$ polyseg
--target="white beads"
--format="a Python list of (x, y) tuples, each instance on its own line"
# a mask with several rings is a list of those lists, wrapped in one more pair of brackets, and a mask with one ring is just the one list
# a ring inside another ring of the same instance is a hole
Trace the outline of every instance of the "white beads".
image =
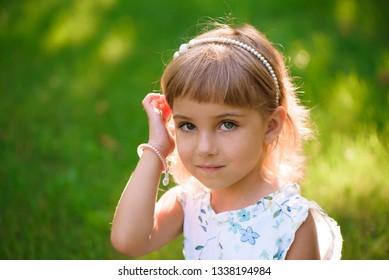
[(139, 157), (142, 157), (143, 151), (144, 149), (148, 149), (155, 153), (162, 163), (162, 164), (164, 168), (164, 177), (162, 181), (163, 185), (166, 186), (169, 184), (169, 168), (165, 158), (163, 157), (161, 153), (157, 148), (150, 144), (142, 144), (138, 146), (137, 151)]
[(276, 93), (276, 104), (279, 105), (279, 83), (274, 71), (272, 67), (268, 61), (264, 58), (262, 54), (261, 54), (253, 48), (246, 44), (240, 41), (233, 39), (225, 37), (205, 37), (207, 38), (193, 39), (187, 44), (182, 44), (179, 49), (174, 55), (174, 60), (182, 53), (186, 52), (190, 48), (196, 45), (210, 43), (217, 43), (230, 44), (235, 45), (242, 48), (251, 53), (259, 59), (267, 69), (271, 76), (274, 81), (277, 88)]
[(187, 50), (188, 50), (188, 44), (182, 44), (179, 49), (179, 52), (183, 52)]

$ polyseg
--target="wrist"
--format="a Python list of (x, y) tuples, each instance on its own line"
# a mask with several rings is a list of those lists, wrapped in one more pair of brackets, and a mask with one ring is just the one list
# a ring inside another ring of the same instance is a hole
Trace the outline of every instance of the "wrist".
[(140, 145), (149, 145), (153, 147), (157, 150), (158, 150), (161, 156), (165, 159), (167, 158), (171, 151), (169, 149), (166, 145), (160, 143), (160, 141), (150, 141), (149, 139), (148, 143), (142, 144)]
[(144, 150), (146, 149), (152, 152), (158, 157), (161, 162), (163, 166), (164, 177), (162, 181), (164, 186), (167, 186), (169, 183), (169, 169), (166, 158), (161, 152), (159, 148), (158, 148), (152, 144), (140, 144), (137, 149), (137, 152), (140, 158), (141, 158)]

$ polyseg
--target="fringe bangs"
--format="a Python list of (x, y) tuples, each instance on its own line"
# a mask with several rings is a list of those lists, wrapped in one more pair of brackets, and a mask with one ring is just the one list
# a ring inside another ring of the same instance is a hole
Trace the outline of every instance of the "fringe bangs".
[[(250, 70), (243, 67), (247, 63), (241, 62), (248, 59), (252, 65), (252, 58), (240, 50), (231, 50), (231, 48), (221, 45), (208, 45), (199, 47), (197, 50), (191, 50), (190, 54), (178, 58), (170, 63), (165, 70), (161, 83), (163, 92), (165, 95), (170, 106), (173, 107), (175, 98), (189, 98), (200, 103), (220, 103), (232, 106), (256, 108), (263, 112), (263, 108), (266, 103), (264, 96), (268, 90), (263, 87), (263, 80), (258, 81), (258, 77), (253, 76)], [(258, 76), (258, 68), (256, 73)]]

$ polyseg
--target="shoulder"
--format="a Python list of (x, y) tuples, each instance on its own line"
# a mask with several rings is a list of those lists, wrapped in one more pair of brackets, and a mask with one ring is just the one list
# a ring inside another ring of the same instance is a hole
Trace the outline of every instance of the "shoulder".
[(273, 217), (276, 217), (276, 221), (280, 224), (279, 229), (279, 233), (283, 235), (287, 241), (283, 246), (285, 246), (286, 259), (319, 259), (320, 255), (315, 220), (312, 213), (312, 203), (302, 196), (301, 194), (299, 185), (296, 184), (285, 187), (274, 195), (274, 199), (276, 203), (276, 211)]
[(276, 214), (283, 217), (279, 218), (282, 222), (280, 228), (287, 238), (289, 244), (285, 244), (286, 259), (340, 259), (342, 246), (342, 238), (339, 225), (315, 202), (307, 200), (305, 197), (301, 196), (299, 185), (292, 185), (281, 191), (277, 196), (277, 205), (280, 205), (280, 209)]
[(316, 227), (314, 219), (310, 211), (309, 211), (307, 216), (305, 220), (298, 229), (295, 234), (294, 240), (288, 251), (287, 256), (286, 254), (286, 259), (320, 259), (320, 253), (318, 240)]

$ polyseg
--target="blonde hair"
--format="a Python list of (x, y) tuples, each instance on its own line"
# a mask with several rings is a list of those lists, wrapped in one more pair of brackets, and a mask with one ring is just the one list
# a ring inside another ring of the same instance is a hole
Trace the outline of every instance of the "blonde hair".
[[(287, 118), (277, 141), (270, 145), (265, 146), (266, 157), (263, 162), (263, 168), (286, 183), (298, 182), (303, 178), (304, 158), (302, 151), (304, 141), (310, 137), (309, 118), (308, 110), (301, 105), (296, 95), (296, 90), (289, 76), (282, 56), (263, 34), (253, 27), (247, 24), (237, 28), (218, 24), (217, 28), (204, 33), (195, 39), (210, 37), (225, 37), (240, 41), (250, 46), (259, 52), (271, 65), (278, 80), (279, 86), (279, 105), (276, 100), (276, 85), (268, 69), (257, 57), (241, 48), (230, 44), (215, 44), (211, 43), (201, 44), (192, 48), (169, 63), (166, 67), (161, 79), (161, 89), (172, 109), (176, 98), (185, 97), (201, 103), (222, 103), (228, 105), (255, 109), (264, 117), (270, 116), (278, 106), (283, 106), (287, 113)], [(176, 182), (181, 183), (190, 177), (180, 161), (176, 150), (170, 157), (172, 164), (172, 173)]]

